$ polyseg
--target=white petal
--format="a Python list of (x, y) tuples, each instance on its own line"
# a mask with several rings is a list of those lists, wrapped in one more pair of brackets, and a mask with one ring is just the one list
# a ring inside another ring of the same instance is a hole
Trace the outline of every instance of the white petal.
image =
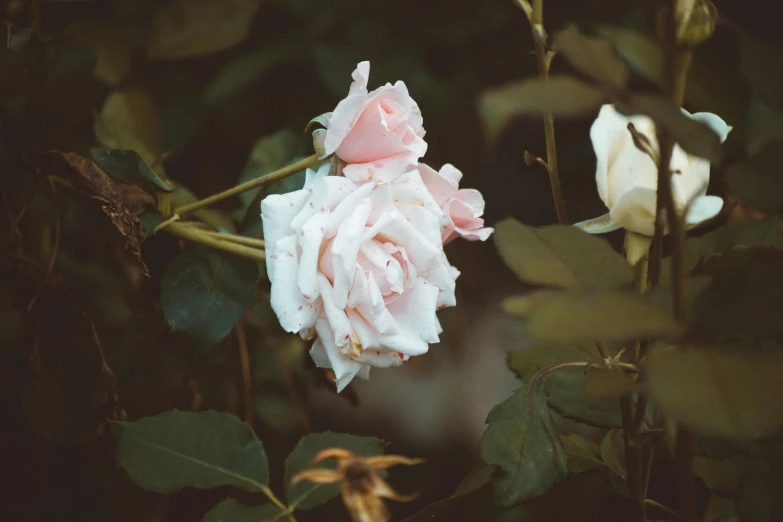
[(335, 304), (339, 309), (346, 306), (349, 290), (354, 278), (354, 272), (367, 220), (371, 210), (371, 200), (367, 198), (360, 202), (353, 212), (339, 227), (331, 247), (332, 260), (334, 269), (334, 296)]
[(608, 213), (598, 217), (573, 224), (574, 226), (590, 234), (601, 234), (611, 232), (622, 228), (621, 225), (613, 220), (610, 213)]
[(291, 222), (292, 229), (297, 230), (303, 226), (313, 215), (320, 213), (326, 213), (338, 206), (340, 202), (353, 193), (355, 189), (355, 185), (345, 178), (333, 176), (316, 178), (312, 185), (306, 188), (310, 196), (300, 211)]
[(320, 319), (316, 325), (316, 328), (319, 334), (319, 339), (323, 347), (330, 365), (335, 374), (338, 393), (342, 391), (358, 373), (361, 369), (361, 364), (344, 355), (332, 341), (333, 335), (325, 319)]
[(729, 125), (722, 119), (718, 116), (714, 114), (706, 112), (701, 112), (692, 114), (691, 117), (695, 120), (706, 124), (716, 132), (720, 138), (721, 142), (724, 142), (733, 127)]
[[(335, 305), (333, 295), (333, 290), (327, 279), (322, 274), (318, 274), (318, 289), (321, 295), (323, 303), (323, 310), (331, 332), (334, 338), (328, 340), (324, 339), (325, 346), (328, 344), (334, 344), (338, 346), (343, 346), (349, 343), (352, 329), (344, 310), (344, 307), (339, 307)], [(316, 326), (317, 328), (325, 320), (319, 320)], [(324, 337), (322, 332), (318, 330), (319, 336)]]
[(656, 190), (642, 187), (638, 187), (628, 191), (622, 195), (611, 210), (611, 216), (614, 221), (618, 223), (627, 230), (650, 236), (654, 235), (654, 226), (656, 210)]
[[(309, 194), (305, 189), (285, 194), (275, 194), (267, 196), (261, 203), (261, 214), (264, 238), (266, 243), (266, 253), (268, 260), (274, 253), (275, 246), (278, 240), (292, 233), (291, 223), (293, 219), (301, 210)], [(274, 277), (275, 262), (267, 262), (267, 269), (270, 280)]]
[(299, 238), (299, 244), (301, 248), (301, 256), (299, 262), (298, 286), (301, 293), (310, 303), (318, 297), (317, 279), (320, 249), (324, 236), (326, 224), (328, 220), (328, 214), (319, 213), (315, 215), (302, 227)]
[(435, 314), (438, 295), (438, 288), (419, 277), (415, 282), (413, 286), (405, 291), (400, 298), (393, 303), (389, 304), (387, 308), (394, 318), (399, 331), (396, 335), (381, 337), (381, 343), (388, 348), (410, 355), (418, 355), (427, 351), (427, 342), (438, 342), (437, 323)]
[(374, 188), (372, 183), (361, 185), (350, 193), (346, 195), (344, 199), (335, 207), (329, 220), (326, 232), (326, 237), (332, 237), (336, 234), (339, 227), (356, 209), (356, 208), (362, 200), (368, 197)]
[(686, 224), (692, 226), (700, 224), (713, 218), (719, 214), (723, 206), (723, 201), (720, 197), (714, 196), (703, 196), (694, 200), (689, 207), (686, 217)]
[(301, 293), (298, 286), (298, 275), (299, 271), (297, 253), (297, 243), (295, 235), (289, 235), (277, 241), (274, 253), (274, 259), (267, 259), (274, 262), (276, 266), (274, 275), (271, 279), (271, 291), (270, 302), (284, 330), (290, 332), (296, 332), (314, 325), (320, 311), (320, 302), (308, 302)]
[(652, 242), (652, 236), (644, 235), (629, 231), (625, 235), (625, 247), (626, 257), (629, 263), (634, 266), (643, 258), (647, 256)]

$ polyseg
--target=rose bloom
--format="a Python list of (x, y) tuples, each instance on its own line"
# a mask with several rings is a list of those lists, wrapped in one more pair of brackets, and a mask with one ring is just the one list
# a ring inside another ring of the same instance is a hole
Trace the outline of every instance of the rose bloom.
[[(627, 230), (649, 236), (653, 236), (656, 210), (657, 168), (652, 158), (634, 145), (628, 124), (633, 123), (637, 131), (646, 136), (657, 152), (658, 147), (654, 122), (647, 116), (624, 116), (617, 112), (612, 105), (604, 105), (591, 128), (590, 134), (597, 160), (596, 177), (599, 195), (610, 211), (611, 219)], [(710, 219), (719, 213), (723, 205), (722, 198), (706, 195), (710, 174), (710, 162), (691, 155), (675, 145), (670, 165), (672, 172), (672, 185), (676, 207), (681, 212), (690, 204), (686, 220), (687, 225), (694, 225)], [(731, 129), (722, 119), (712, 113), (698, 113), (691, 115), (683, 110), (691, 118), (709, 125), (724, 142)]]
[(427, 149), (427, 145), (423, 138), (425, 134), (421, 113), (417, 104), (410, 96), (404, 82), (398, 81), (393, 85), (387, 84), (371, 92), (367, 91), (370, 63), (366, 61), (359, 63), (352, 75), (353, 80), (347, 97), (338, 104), (328, 121), (324, 143), (325, 154), (334, 154), (348, 164), (343, 171), (344, 176), (355, 182), (393, 180), (414, 165)]
[(382, 367), (397, 366), (428, 350), (428, 343), (438, 342), (441, 328), (436, 315), (436, 309), (455, 305), (455, 281), (460, 272), (449, 264), (443, 251), (442, 235), (449, 221), (414, 168), (388, 183), (373, 182), (358, 184), (346, 177), (326, 175), (330, 167), (326, 164), (316, 172), (308, 170), (304, 189), (286, 194), (271, 195), (262, 200), (261, 207), (267, 256), (267, 269), (271, 284), (271, 304), (285, 330), (299, 333), (305, 340), (318, 336), (310, 352), (317, 366), (334, 370), (339, 392), (357, 375), (367, 379), (370, 366)]
[(463, 176), (461, 172), (451, 164), (445, 164), (438, 172), (424, 164), (420, 164), (418, 170), (426, 186), (448, 219), (448, 223), (442, 234), (443, 243), (445, 244), (460, 236), (468, 240), (486, 240), (492, 233), (494, 229), (490, 227), (484, 228), (484, 220), (480, 218), (484, 211), (485, 205), (483, 197), (479, 191), (474, 189), (459, 189), (459, 182)]

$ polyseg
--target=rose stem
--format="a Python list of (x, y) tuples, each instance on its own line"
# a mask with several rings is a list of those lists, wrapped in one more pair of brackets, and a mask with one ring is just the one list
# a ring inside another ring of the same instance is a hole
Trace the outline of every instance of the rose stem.
[[(666, 220), (670, 230), (672, 269), (672, 293), (674, 317), (683, 325), (688, 322), (688, 304), (686, 284), (686, 269), (684, 259), (684, 228), (675, 207), (671, 182), (671, 172), (669, 167), (674, 145), (674, 139), (668, 130), (659, 126), (658, 133), (661, 160), (658, 171), (658, 193), (656, 215), (656, 233), (662, 236), (663, 228), (662, 206), (666, 212)], [(670, 97), (680, 107), (684, 100), (686, 78), (690, 62), (691, 50), (678, 45), (677, 38), (676, 0), (663, 0), (660, 5), (665, 11), (666, 18), (662, 28), (662, 43), (665, 55), (665, 87)], [(680, 496), (680, 510), (682, 518), (685, 522), (694, 522), (698, 521), (693, 473), (693, 441), (691, 433), (678, 423), (675, 441), (674, 457)], [(679, 341), (679, 348), (684, 350), (684, 343)]]
[(213, 235), (208, 232), (197, 228), (179, 223), (173, 222), (163, 229), (172, 234), (189, 240), (193, 242), (209, 246), (216, 249), (226, 251), (244, 257), (258, 261), (265, 261), (265, 251), (247, 246), (230, 241), (219, 239), (219, 234)]
[[(545, 112), (543, 116), (547, 156), (547, 168), (559, 225), (568, 225), (568, 219), (559, 174), (557, 158), (553, 116), (551, 112)], [(532, 10), (529, 15), (539, 77), (542, 83), (548, 83), (551, 58), (547, 53), (546, 44), (546, 33), (543, 26), (543, 0), (534, 0)]]
[(181, 217), (194, 211), (235, 195), (251, 190), (292, 175), (306, 168), (315, 166), (321, 161), (316, 154), (306, 158), (261, 177), (249, 181), (203, 199), (174, 209), (174, 214)]

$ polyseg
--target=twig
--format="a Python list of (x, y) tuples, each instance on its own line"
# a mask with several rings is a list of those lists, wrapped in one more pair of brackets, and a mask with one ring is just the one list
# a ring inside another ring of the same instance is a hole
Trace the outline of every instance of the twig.
[(682, 517), (677, 512), (670, 508), (651, 499), (645, 499), (644, 504), (649, 506), (654, 507), (669, 515), (678, 520)]
[(173, 223), (163, 229), (172, 234), (189, 240), (194, 242), (232, 253), (236, 255), (259, 261), (265, 261), (265, 252), (262, 250), (235, 243), (236, 242), (226, 241), (207, 233), (208, 231), (201, 230), (195, 227), (185, 226), (178, 223)]
[(244, 415), (245, 421), (252, 429), (254, 414), (252, 396), (252, 387), (250, 367), (247, 340), (245, 329), (241, 319), (235, 327), (238, 343), (240, 357), (242, 381), (243, 385)]
[(173, 213), (181, 217), (194, 211), (235, 195), (257, 188), (269, 183), (279, 180), (297, 173), (306, 168), (315, 166), (321, 162), (317, 155), (313, 155), (271, 173), (231, 188), (198, 201), (175, 208)]
[[(546, 162), (556, 211), (559, 224), (564, 225), (569, 224), (559, 174), (556, 147), (553, 116), (551, 112), (545, 112), (543, 116), (547, 156)], [(547, 50), (547, 39), (546, 32), (543, 26), (543, 0), (534, 0), (532, 10), (528, 13), (528, 9), (525, 9), (531, 24), (531, 30), (535, 51), (536, 60), (539, 77), (543, 84), (548, 83), (551, 57)], [(525, 1), (519, 4), (524, 7)]]

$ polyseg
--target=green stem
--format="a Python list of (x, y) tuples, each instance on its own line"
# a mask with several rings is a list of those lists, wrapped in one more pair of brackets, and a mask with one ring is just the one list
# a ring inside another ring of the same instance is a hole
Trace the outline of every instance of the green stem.
[(321, 162), (317, 155), (313, 155), (261, 177), (236, 186), (222, 192), (213, 195), (206, 198), (174, 209), (174, 214), (181, 217), (194, 211), (235, 195), (257, 188), (269, 183), (279, 180), (297, 173), (306, 168), (315, 166)]
[(193, 227), (173, 222), (163, 230), (179, 237), (220, 250), (226, 251), (236, 255), (259, 261), (265, 261), (265, 252), (262, 250), (220, 239), (206, 231)]
[(238, 235), (205, 230), (203, 233), (208, 236), (214, 237), (223, 240), (242, 245), (251, 246), (264, 249), (265, 245), (265, 241), (261, 239)]
[[(556, 147), (553, 116), (551, 112), (545, 112), (543, 116), (547, 156), (547, 166), (553, 198), (559, 225), (565, 225), (569, 224), (559, 174)], [(535, 51), (536, 60), (539, 77), (542, 83), (549, 83), (550, 58), (547, 53), (546, 42), (546, 33), (543, 26), (543, 0), (534, 0), (530, 18), (532, 35)]]
[[(675, 319), (684, 325), (688, 322), (689, 309), (687, 295), (687, 276), (684, 255), (684, 224), (678, 215), (674, 201), (671, 179), (672, 174), (669, 167), (674, 146), (674, 138), (666, 129), (660, 127), (658, 134), (661, 161), (658, 172), (658, 192), (656, 228), (662, 225), (661, 207), (665, 208), (668, 226), (670, 231), (673, 309)], [(665, 11), (666, 18), (661, 36), (665, 57), (665, 86), (670, 97), (679, 107), (683, 104), (687, 74), (691, 59), (692, 51), (679, 45), (677, 39), (676, 0), (662, 0), (660, 5)], [(693, 471), (693, 437), (682, 425), (678, 425), (674, 453), (674, 457), (679, 489), (680, 513), (684, 522), (698, 522)], [(679, 348), (684, 350), (684, 343), (678, 342)]]
[(268, 499), (277, 507), (286, 514), (287, 518), (289, 522), (296, 522), (296, 520), (291, 512), (288, 511), (288, 507), (279, 500), (274, 494), (268, 486), (262, 486), (261, 490)]

